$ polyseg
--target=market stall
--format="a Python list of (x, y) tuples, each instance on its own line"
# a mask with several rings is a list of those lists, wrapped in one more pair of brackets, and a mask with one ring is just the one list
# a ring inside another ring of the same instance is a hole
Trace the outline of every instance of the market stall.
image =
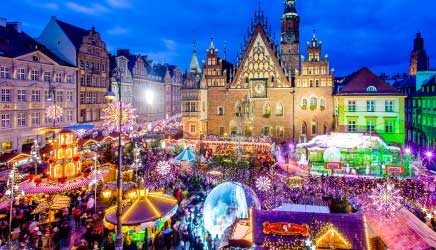
[[(176, 199), (172, 196), (159, 192), (150, 192), (145, 188), (142, 180), (136, 192), (136, 196), (131, 204), (125, 203), (122, 209), (121, 217), (122, 229), (123, 232), (129, 232), (134, 240), (139, 241), (144, 241), (148, 235), (154, 234), (167, 228), (169, 219), (176, 213), (178, 207)], [(117, 224), (116, 205), (107, 209), (105, 213), (104, 221), (105, 227), (112, 229)]]
[[(386, 144), (380, 137), (371, 134), (371, 136), (359, 133), (330, 133), (332, 134), (316, 136), (310, 142), (297, 144), (297, 148), (295, 157), (298, 162), (299, 167), (310, 171), (313, 173), (323, 173), (334, 174), (338, 173), (345, 174), (357, 174), (374, 175), (393, 174), (410, 175), (409, 167), (402, 157), (400, 148)], [(397, 168), (389, 168), (394, 166)]]

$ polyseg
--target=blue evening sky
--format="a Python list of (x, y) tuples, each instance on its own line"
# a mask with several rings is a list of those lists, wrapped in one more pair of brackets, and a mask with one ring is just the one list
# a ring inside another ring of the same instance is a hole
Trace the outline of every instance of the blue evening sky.
[[(178, 65), (184, 70), (188, 67), (192, 51), (192, 41), (194, 37), (197, 41), (197, 49), (200, 60), (204, 59), (206, 49), (209, 45), (210, 37), (214, 37), (215, 43), (222, 57), (224, 41), (228, 42), (228, 59), (233, 60), (249, 24), (254, 11), (258, 8), (258, 0), (109, 0), (102, 1), (43, 0), (11, 0), (2, 2), (0, 10), (0, 17), (4, 17), (11, 21), (22, 21), (24, 31), (35, 37), (38, 36), (49, 20), (50, 16), (55, 15), (59, 19), (87, 29), (93, 26), (100, 32), (107, 45), (110, 52), (114, 53), (117, 48), (128, 48), (135, 53), (147, 54), (156, 62), (167, 62)], [(306, 41), (311, 40), (312, 30), (316, 29), (317, 36), (323, 43), (323, 53), (328, 53), (337, 76), (346, 75), (366, 65), (377, 73), (385, 72), (389, 73), (408, 72), (409, 56), (412, 49), (412, 42), (416, 32), (421, 31), (425, 40), (425, 47), (430, 59), (430, 68), (436, 68), (436, 31), (434, 31), (436, 22), (436, 1), (430, 0), (297, 0), (297, 9), (301, 17), (300, 38), (304, 54)], [(260, 5), (272, 24), (278, 42), (280, 31), (280, 18), (283, 11), (283, 0), (262, 0)]]

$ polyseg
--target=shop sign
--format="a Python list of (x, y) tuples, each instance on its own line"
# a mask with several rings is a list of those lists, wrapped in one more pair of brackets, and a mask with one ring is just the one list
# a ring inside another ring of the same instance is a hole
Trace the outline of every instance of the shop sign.
[(268, 222), (264, 222), (262, 223), (263, 229), (263, 234), (267, 235), (271, 235), (292, 236), (300, 235), (305, 237), (309, 235), (309, 226), (306, 224), (297, 224), (285, 222), (274, 222), (272, 223)]
[(333, 170), (337, 170), (342, 169), (342, 163), (340, 162), (326, 162), (325, 165), (325, 169)]
[(385, 168), (385, 170), (387, 173), (396, 174), (402, 174), (404, 173), (404, 169), (403, 166), (388, 166), (388, 164)]

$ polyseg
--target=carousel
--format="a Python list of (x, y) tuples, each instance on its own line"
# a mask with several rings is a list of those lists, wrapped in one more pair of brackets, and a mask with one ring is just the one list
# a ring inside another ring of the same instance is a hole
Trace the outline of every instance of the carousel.
[[(170, 224), (170, 219), (176, 212), (178, 207), (176, 199), (172, 196), (159, 192), (149, 192), (149, 190), (144, 187), (144, 181), (141, 179), (139, 186), (134, 195), (128, 195), (133, 198), (130, 204), (126, 201), (122, 207), (121, 220), (123, 233), (129, 232), (135, 241), (142, 241), (147, 238), (147, 236), (160, 231), (166, 226)], [(106, 210), (104, 220), (105, 226), (110, 229), (113, 229), (117, 223), (116, 206), (112, 206)]]

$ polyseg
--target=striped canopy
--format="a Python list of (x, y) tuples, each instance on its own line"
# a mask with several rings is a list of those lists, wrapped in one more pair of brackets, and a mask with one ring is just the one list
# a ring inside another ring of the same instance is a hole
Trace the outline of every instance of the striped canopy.
[(187, 148), (184, 150), (177, 156), (175, 158), (176, 161), (195, 161), (197, 159), (197, 155), (192, 151), (188, 148)]

